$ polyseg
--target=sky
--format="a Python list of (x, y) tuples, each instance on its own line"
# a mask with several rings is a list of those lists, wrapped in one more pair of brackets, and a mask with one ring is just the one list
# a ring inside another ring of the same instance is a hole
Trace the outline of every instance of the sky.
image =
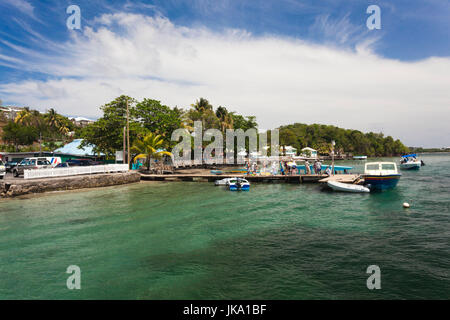
[[(380, 132), (398, 138), (408, 146), (450, 147), (450, 0), (409, 1), (315, 0), (206, 0), (104, 1), (0, 0), (0, 98), (4, 105), (27, 106), (43, 111), (52, 108), (67, 116), (81, 116), (95, 119), (101, 116), (100, 106), (123, 94), (139, 99), (152, 98), (172, 107), (187, 108), (200, 97), (207, 98), (215, 107), (222, 106), (242, 114), (256, 116), (261, 129), (270, 129), (295, 122), (328, 124), (369, 132)], [(381, 28), (370, 30), (365, 23), (372, 14), (365, 12), (370, 5), (378, 5), (381, 13)], [(81, 29), (69, 29), (66, 23), (71, 14), (66, 12), (69, 5), (77, 5), (81, 11)]]

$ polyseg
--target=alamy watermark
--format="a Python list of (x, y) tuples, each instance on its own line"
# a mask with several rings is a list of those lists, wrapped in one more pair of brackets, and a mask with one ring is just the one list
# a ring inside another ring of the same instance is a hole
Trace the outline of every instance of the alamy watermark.
[(371, 14), (368, 18), (366, 22), (366, 25), (369, 30), (380, 29), (381, 29), (381, 10), (379, 6), (377, 5), (371, 5), (367, 8), (366, 12), (367, 14)]
[[(172, 149), (173, 158), (175, 162), (180, 161), (193, 161), (209, 164), (244, 164), (247, 156), (267, 157), (269, 148), (270, 150), (270, 157), (278, 159), (280, 150), (279, 141), (279, 131), (276, 129), (270, 131), (271, 141), (270, 147), (267, 144), (267, 132), (258, 134), (256, 129), (252, 128), (245, 131), (241, 129), (227, 129), (225, 135), (225, 140), (223, 133), (217, 129), (204, 129), (201, 121), (194, 121), (194, 130), (191, 134), (187, 129), (181, 128), (174, 131), (171, 137), (172, 141), (180, 142)], [(204, 142), (212, 142), (205, 146)], [(224, 140), (227, 142), (224, 147)], [(194, 154), (192, 155), (192, 148)]]
[(377, 289), (381, 289), (381, 271), (379, 266), (375, 265), (371, 265), (367, 267), (366, 273), (371, 275), (367, 278), (366, 284), (368, 289), (371, 290)]
[(81, 28), (81, 10), (79, 6), (77, 5), (69, 5), (71, 6), (67, 7), (66, 12), (68, 14), (72, 14), (67, 18), (66, 23), (66, 25), (68, 29), (73, 30), (75, 29), (80, 30)]
[(78, 289), (77, 290), (81, 289), (81, 268), (76, 265), (71, 265), (67, 267), (66, 273), (71, 274), (67, 279), (66, 284), (67, 288), (70, 290)]

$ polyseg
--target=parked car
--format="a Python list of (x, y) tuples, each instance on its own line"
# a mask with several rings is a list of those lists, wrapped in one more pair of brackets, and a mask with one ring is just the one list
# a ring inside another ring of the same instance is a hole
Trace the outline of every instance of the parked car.
[(69, 166), (89, 166), (97, 164), (93, 161), (89, 159), (70, 159), (72, 160), (68, 160), (65, 162), (69, 164)]
[(0, 160), (0, 179), (3, 179), (5, 177), (6, 173), (6, 168), (2, 160)]
[(15, 178), (16, 177), (17, 177), (24, 174), (24, 170), (44, 169), (48, 168), (52, 168), (52, 166), (50, 162), (45, 158), (27, 158), (23, 160), (15, 167), (14, 167), (12, 172)]
[(7, 161), (5, 164), (6, 172), (12, 172), (12, 169), (19, 164), (18, 163), (17, 161)]
[(73, 166), (66, 162), (62, 163), (57, 164), (55, 168), (68, 168)]

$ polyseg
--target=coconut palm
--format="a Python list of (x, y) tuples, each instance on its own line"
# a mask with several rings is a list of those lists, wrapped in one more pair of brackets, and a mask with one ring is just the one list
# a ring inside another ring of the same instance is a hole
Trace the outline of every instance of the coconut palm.
[(203, 113), (208, 110), (213, 110), (213, 108), (212, 106), (207, 99), (203, 98), (198, 99), (195, 103), (191, 105), (196, 111)]
[(14, 121), (15, 123), (24, 124), (30, 124), (28, 123), (32, 122), (32, 113), (29, 107), (26, 107), (18, 113)]
[(234, 125), (233, 120), (233, 113), (229, 112), (228, 111), (225, 107), (219, 106), (216, 111), (216, 115), (220, 122), (220, 127), (223, 134), (225, 134), (226, 129), (233, 129)]
[(172, 156), (171, 152), (163, 151), (157, 151), (163, 145), (164, 141), (161, 137), (161, 135), (156, 135), (152, 133), (148, 133), (142, 136), (142, 135), (137, 138), (132, 147), (131, 151), (138, 154), (142, 154), (146, 156), (147, 166), (147, 170), (150, 170), (150, 162), (151, 158), (160, 159), (164, 155)]
[(69, 130), (65, 122), (63, 117), (56, 112), (52, 107), (45, 115), (45, 118), (48, 126), (54, 129), (60, 133), (61, 134), (66, 135), (69, 131)]

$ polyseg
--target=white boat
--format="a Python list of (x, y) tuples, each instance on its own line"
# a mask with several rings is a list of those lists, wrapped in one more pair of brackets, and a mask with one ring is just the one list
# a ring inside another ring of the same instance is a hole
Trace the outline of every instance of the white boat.
[(346, 192), (359, 193), (369, 193), (370, 189), (361, 185), (343, 183), (334, 181), (328, 181), (327, 184), (330, 188), (336, 191)]
[(363, 155), (359, 156), (353, 156), (353, 159), (356, 160), (366, 160), (367, 158), (367, 156)]
[(232, 178), (228, 181), (227, 185), (230, 191), (248, 191), (250, 188), (250, 184), (246, 179), (240, 178)]
[(226, 186), (231, 179), (234, 179), (232, 178), (223, 178), (225, 179), (217, 180), (215, 182), (215, 186)]
[(407, 170), (419, 170), (422, 165), (422, 161), (418, 160), (416, 154), (408, 154), (410, 155), (406, 155), (402, 156), (402, 158), (400, 162), (400, 169)]
[(420, 169), (421, 165), (421, 161), (417, 160), (415, 161), (411, 161), (405, 162), (400, 164), (400, 168), (405, 170), (409, 170)]
[(372, 190), (382, 190), (394, 188), (398, 183), (401, 177), (401, 174), (399, 174), (397, 168), (396, 163), (392, 162), (374, 162), (370, 163), (365, 163), (365, 170), (363, 176), (366, 185)]

